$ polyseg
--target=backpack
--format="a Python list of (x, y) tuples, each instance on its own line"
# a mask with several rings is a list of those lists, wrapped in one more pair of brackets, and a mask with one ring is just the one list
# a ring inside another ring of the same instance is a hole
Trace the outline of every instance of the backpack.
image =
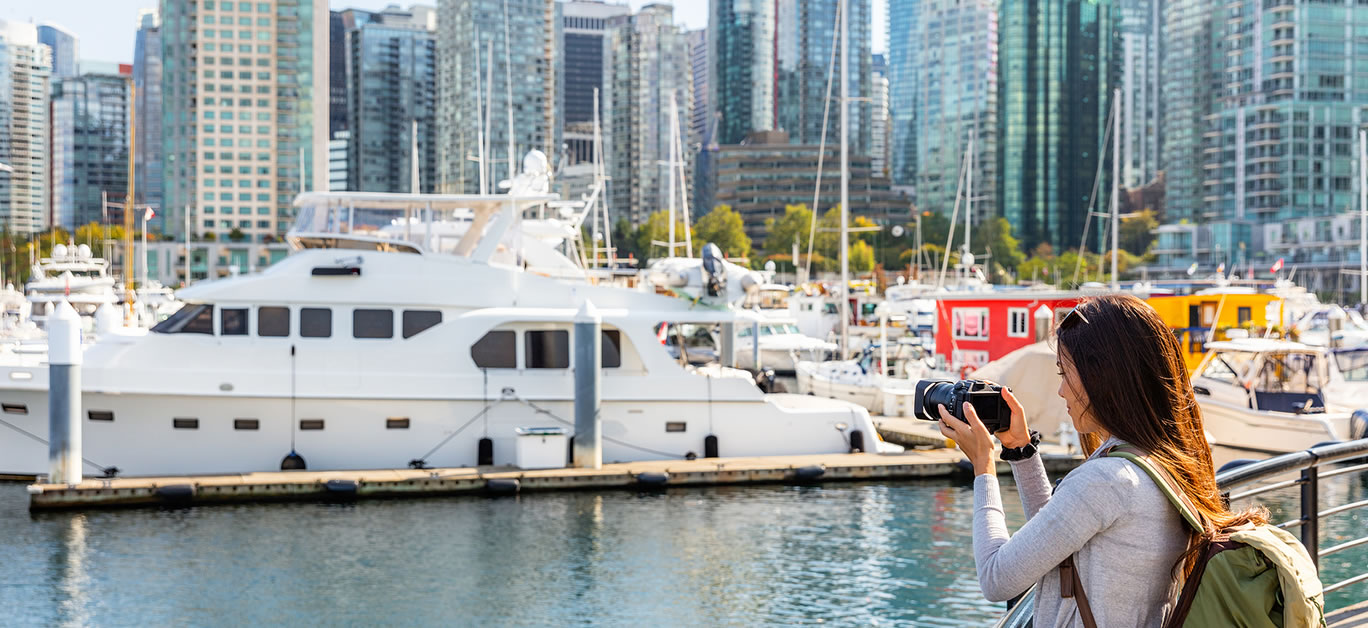
[[(1250, 524), (1223, 530), (1208, 542), (1183, 586), (1176, 605), (1163, 624), (1164, 628), (1195, 626), (1235, 626), (1253, 628), (1280, 628), (1325, 626), (1322, 585), (1306, 548), (1291, 534), (1275, 526)], [(1196, 510), (1163, 467), (1152, 463), (1140, 452), (1132, 447), (1122, 446), (1107, 450), (1103, 455), (1127, 459), (1144, 470), (1198, 535), (1205, 532)], [(1074, 596), (1084, 625), (1091, 628), (1096, 625), (1071, 556), (1061, 566), (1061, 591), (1065, 597)]]

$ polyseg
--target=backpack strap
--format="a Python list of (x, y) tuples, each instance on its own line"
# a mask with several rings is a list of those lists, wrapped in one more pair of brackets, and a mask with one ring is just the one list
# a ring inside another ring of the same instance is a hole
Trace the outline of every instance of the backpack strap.
[(1077, 608), (1082, 622), (1085, 628), (1097, 628), (1097, 624), (1083, 587), (1074, 560), (1074, 555), (1071, 555), (1060, 564), (1060, 589), (1062, 598), (1075, 598)]
[(1126, 459), (1137, 465), (1146, 472), (1169, 501), (1179, 512), (1191, 528), (1198, 534), (1204, 534), (1206, 530), (1199, 512), (1189, 498), (1178, 486), (1176, 481), (1168, 470), (1161, 465), (1153, 463), (1146, 454), (1129, 445), (1118, 445), (1107, 449), (1103, 454), (1108, 457), (1117, 457)]

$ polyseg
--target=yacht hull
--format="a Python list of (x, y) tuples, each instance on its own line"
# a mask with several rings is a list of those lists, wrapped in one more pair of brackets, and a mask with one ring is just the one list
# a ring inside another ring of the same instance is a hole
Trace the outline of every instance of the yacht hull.
[(1341, 440), (1348, 434), (1349, 415), (1344, 413), (1313, 414), (1301, 415), (1278, 412), (1259, 411), (1208, 399), (1200, 399), (1204, 427), (1217, 445), (1270, 453), (1284, 453), (1304, 450), (1325, 442)]
[(880, 389), (876, 386), (837, 382), (814, 374), (810, 369), (798, 368), (795, 373), (799, 393), (814, 396), (845, 401), (861, 406), (871, 412), (877, 414), (882, 411)]

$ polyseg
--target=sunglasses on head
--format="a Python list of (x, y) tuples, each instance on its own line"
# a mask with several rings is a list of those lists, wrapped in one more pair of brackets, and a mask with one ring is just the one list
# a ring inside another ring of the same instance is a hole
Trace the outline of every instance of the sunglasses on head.
[(1068, 312), (1061, 320), (1058, 327), (1061, 330), (1071, 328), (1081, 323), (1086, 324), (1089, 322), (1085, 315), (1079, 311), (1083, 304), (1081, 302)]

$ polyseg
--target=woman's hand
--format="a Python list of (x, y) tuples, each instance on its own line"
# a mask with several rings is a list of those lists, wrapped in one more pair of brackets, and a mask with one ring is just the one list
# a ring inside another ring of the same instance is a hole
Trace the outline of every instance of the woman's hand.
[(1031, 442), (1029, 430), (1026, 420), (1024, 409), (1019, 401), (1010, 390), (1004, 387), (1001, 393), (1011, 411), (1011, 420), (1009, 429), (997, 435), (1004, 448), (1017, 448), (1026, 446)]
[(961, 451), (966, 454), (973, 466), (975, 475), (995, 473), (996, 469), (993, 459), (994, 450), (992, 436), (977, 415), (972, 405), (966, 401), (963, 405), (963, 411), (968, 423), (959, 420), (950, 414), (943, 404), (938, 405), (940, 417), (940, 430), (943, 435), (954, 440)]

